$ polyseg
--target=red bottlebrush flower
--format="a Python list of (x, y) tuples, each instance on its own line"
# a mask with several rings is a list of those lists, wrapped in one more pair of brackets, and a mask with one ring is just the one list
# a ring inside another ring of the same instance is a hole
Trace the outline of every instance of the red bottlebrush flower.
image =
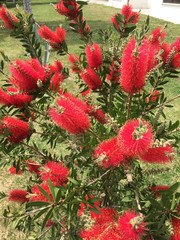
[[(114, 209), (110, 208), (104, 208), (100, 209), (99, 207), (100, 214), (94, 213), (92, 218), (91, 216), (91, 218), (94, 224), (89, 228), (87, 229), (85, 229), (80, 232), (80, 236), (82, 239), (89, 240), (95, 239), (102, 240), (108, 240), (108, 239), (103, 237), (106, 235), (114, 229), (114, 231), (116, 227), (115, 225), (118, 217), (117, 213)], [(118, 239), (120, 240), (120, 238), (116, 238)]]
[(30, 173), (36, 173), (38, 176), (40, 172), (40, 167), (41, 167), (39, 163), (36, 162), (31, 159), (28, 159), (27, 162), (27, 166)]
[(30, 59), (29, 61), (25, 60), (27, 61), (19, 60), (19, 59), (15, 61), (15, 63), (10, 66), (10, 71), (12, 75), (10, 82), (19, 89), (23, 91), (30, 92), (39, 88), (40, 87), (45, 83), (46, 79), (46, 73), (45, 68), (41, 66), (40, 62), (36, 59)]
[(6, 116), (2, 118), (0, 125), (0, 130), (6, 134), (8, 134), (8, 138), (10, 142), (17, 143), (21, 142), (22, 141), (29, 136), (30, 131), (28, 123), (21, 120), (20, 119), (8, 116)]
[(176, 54), (175, 54), (171, 62), (171, 65), (176, 68), (180, 68), (180, 52)]
[(70, 19), (74, 19), (74, 18), (78, 17), (78, 12), (79, 12), (78, 8), (79, 6), (75, 0), (60, 0), (58, 4), (56, 4), (56, 9), (58, 13), (67, 17)]
[(180, 238), (180, 219), (173, 217), (172, 220), (173, 231), (173, 235), (172, 235), (170, 240), (179, 240)]
[(53, 185), (56, 186), (62, 186), (66, 184), (68, 180), (67, 178), (69, 174), (69, 170), (64, 166), (63, 165), (63, 164), (59, 162), (50, 161), (43, 166), (43, 170), (40, 171), (40, 176), (41, 180), (45, 181), (49, 181), (47, 180), (50, 179)]
[(119, 132), (118, 137), (119, 145), (121, 149), (124, 154), (130, 157), (135, 157), (141, 154), (142, 154), (146, 153), (151, 146), (152, 145), (153, 137), (152, 128), (149, 123), (143, 120), (138, 119), (134, 119), (126, 122), (122, 127)]
[(0, 103), (4, 105), (9, 106), (13, 105), (17, 107), (22, 108), (25, 104), (29, 104), (33, 99), (32, 96), (26, 94), (20, 93), (19, 94), (19, 90), (17, 88), (9, 87), (8, 89), (7, 87), (7, 92), (4, 92), (4, 91), (0, 89)]
[(123, 155), (121, 150), (118, 145), (116, 137), (110, 139), (100, 143), (96, 148), (93, 155), (97, 164), (106, 169), (106, 168), (113, 167), (117, 167), (120, 165), (124, 164), (126, 160), (125, 159), (124, 155)]
[(73, 26), (76, 30), (76, 31), (82, 35), (84, 37), (86, 37), (91, 31), (89, 24), (88, 24), (84, 18), (85, 17), (79, 18), (79, 17), (75, 20), (76, 19), (72, 20)]
[[(89, 106), (86, 104), (87, 103), (83, 101), (74, 96), (70, 93), (67, 92), (63, 94), (62, 93), (61, 98), (62, 98), (70, 100), (75, 106), (76, 104), (76, 107), (80, 108), (82, 111), (89, 113), (88, 110), (89, 110)], [(59, 101), (60, 100), (57, 100), (57, 105)]]
[(154, 29), (150, 35), (150, 39), (149, 39), (151, 43), (152, 44), (156, 46), (157, 47), (159, 47), (161, 42), (163, 41), (166, 35), (166, 33), (162, 28), (158, 27), (155, 29)]
[(27, 194), (28, 196), (28, 192), (25, 190), (18, 189), (14, 189), (10, 191), (9, 194), (9, 201), (19, 202), (23, 203), (28, 201)]
[(112, 82), (117, 83), (119, 81), (120, 75), (120, 71), (118, 67), (116, 66), (114, 62), (113, 61), (110, 67), (110, 71), (108, 75), (107, 74), (107, 79)]
[(124, 5), (122, 8), (121, 12), (125, 19), (125, 22), (128, 23), (132, 23), (136, 24), (138, 22), (139, 18), (139, 13), (137, 12), (132, 11), (132, 6), (130, 5)]
[(88, 106), (88, 113), (89, 115), (94, 117), (97, 121), (103, 124), (106, 123), (106, 118), (105, 114), (102, 109), (95, 109), (94, 106)]
[(93, 69), (89, 68), (85, 69), (85, 70), (81, 72), (81, 77), (86, 84), (88, 85), (89, 89), (96, 90), (100, 88), (102, 84), (101, 78), (99, 76)]
[(47, 183), (41, 183), (39, 186), (49, 195), (50, 200), (48, 198), (42, 194), (43, 193), (39, 190), (38, 185), (34, 185), (31, 189), (31, 193), (29, 195), (29, 201), (32, 202), (40, 201), (41, 202), (50, 202), (51, 199), (52, 202), (53, 200), (53, 198), (48, 185)]
[(10, 29), (14, 29), (16, 26), (16, 25), (19, 21), (17, 17), (10, 11), (9, 10), (9, 9), (3, 7), (5, 6), (3, 6), (1, 7), (0, 8), (0, 18), (4, 23), (6, 27)]
[(60, 84), (64, 81), (65, 77), (66, 76), (62, 73), (58, 74), (60, 73), (55, 73), (52, 77), (50, 81), (50, 89), (51, 89), (56, 92), (60, 89)]
[(61, 48), (62, 44), (65, 40), (66, 36), (66, 32), (65, 29), (64, 29), (60, 27), (56, 27), (55, 31), (54, 33), (51, 29), (44, 25), (43, 27), (42, 25), (38, 31), (39, 35), (48, 42), (50, 46), (54, 49), (58, 49)]
[(61, 73), (63, 69), (63, 66), (61, 61), (56, 60), (54, 63), (54, 65), (50, 65), (49, 68), (52, 74), (53, 73)]
[(148, 64), (149, 50), (150, 46), (147, 40), (144, 40), (142, 44), (136, 51), (136, 54), (135, 51), (136, 47), (136, 43), (135, 39), (131, 39), (130, 41), (125, 48), (123, 54), (122, 58), (121, 71), (121, 75), (120, 84), (123, 90), (131, 95), (139, 91), (143, 88), (145, 84), (145, 80), (148, 69)]
[(172, 50), (173, 48), (176, 53), (180, 52), (180, 37), (178, 37), (174, 43), (172, 43), (170, 47), (171, 47)]
[(99, 45), (96, 43), (91, 44), (93, 45), (87, 45), (85, 51), (87, 60), (89, 67), (93, 68), (97, 68), (101, 66), (103, 62), (101, 49)]
[(173, 157), (174, 150), (173, 150), (172, 146), (171, 146), (167, 144), (166, 146), (154, 147), (150, 148), (145, 152), (142, 154), (140, 154), (140, 159), (146, 162), (151, 163), (162, 163), (160, 164), (168, 163), (172, 161)]
[(12, 174), (16, 174), (19, 175), (21, 174), (21, 170), (19, 168), (18, 172), (17, 172), (15, 167), (13, 166), (11, 166), (8, 171)]
[(158, 185), (151, 187), (151, 189), (152, 193), (153, 192), (156, 197), (160, 197), (161, 195), (161, 191), (164, 191), (169, 189), (169, 186), (165, 185)]
[(127, 210), (127, 211), (123, 213), (120, 217), (118, 221), (118, 228), (122, 237), (122, 239), (131, 240), (138, 240), (142, 239), (143, 234), (144, 235), (147, 228), (146, 229), (146, 224), (142, 215), (138, 214), (135, 213), (135, 211)]
[(68, 61), (71, 63), (71, 67), (72, 71), (76, 73), (80, 73), (81, 71), (80, 64), (80, 60), (78, 56), (74, 54), (70, 54), (68, 57)]

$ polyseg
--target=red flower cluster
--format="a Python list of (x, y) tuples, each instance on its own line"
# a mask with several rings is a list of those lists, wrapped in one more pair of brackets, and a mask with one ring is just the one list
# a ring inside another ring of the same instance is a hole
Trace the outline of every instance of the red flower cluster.
[(9, 201), (18, 202), (24, 203), (28, 201), (28, 197), (26, 196), (28, 196), (28, 192), (25, 190), (18, 189), (14, 189), (10, 191), (9, 194)]
[(166, 35), (166, 33), (162, 28), (158, 27), (155, 29), (154, 29), (150, 35), (149, 39), (152, 45), (153, 45), (159, 48), (161, 43), (164, 39)]
[(67, 17), (70, 19), (74, 19), (74, 18), (78, 17), (78, 13), (79, 11), (78, 7), (79, 7), (76, 1), (77, 0), (60, 0), (58, 4), (56, 4), (56, 9), (58, 13)]
[(17, 118), (8, 116), (4, 116), (6, 117), (3, 117), (0, 123), (0, 133), (3, 134), (8, 137), (8, 139), (10, 142), (17, 143), (21, 142), (30, 135), (30, 131), (28, 123), (21, 120)]
[(1, 8), (0, 6), (0, 18), (4, 23), (7, 28), (12, 29), (16, 28), (16, 25), (19, 21), (17, 17), (10, 11), (6, 8), (5, 9), (3, 5)]
[(96, 148), (94, 152), (93, 157), (95, 158), (95, 162), (100, 166), (106, 169), (107, 168), (112, 167), (116, 167), (125, 163), (126, 160), (119, 146), (118, 145), (117, 137), (115, 137), (113, 138), (100, 143)]
[(54, 75), (51, 77), (50, 84), (50, 89), (52, 89), (54, 91), (58, 91), (60, 87), (61, 82), (63, 82), (65, 78), (65, 76), (63, 72), (63, 66), (61, 62), (59, 61), (55, 61), (54, 65), (51, 65), (50, 68), (50, 72)]
[[(136, 24), (138, 22), (139, 18), (139, 13), (135, 12), (132, 10), (132, 6), (128, 5), (124, 5), (122, 8), (121, 13), (124, 18), (123, 22), (122, 20), (123, 26), (124, 29), (125, 27), (129, 24), (133, 24), (131, 23)], [(122, 29), (122, 25), (119, 24), (118, 19), (120, 14), (115, 14), (111, 19), (111, 21), (113, 24), (115, 28), (118, 32), (121, 32), (123, 29)]]
[(83, 239), (88, 240), (93, 240), (91, 239), (98, 240), (126, 240), (124, 239), (131, 240), (140, 240), (145, 235), (146, 227), (143, 216), (140, 215), (135, 213), (135, 211), (128, 210), (121, 216), (119, 218), (117, 213), (114, 209), (110, 208), (101, 208), (103, 209), (98, 209), (100, 212), (100, 214), (96, 214), (95, 212), (91, 218), (93, 220), (93, 224), (90, 228), (82, 230), (80, 233), (80, 237)]
[(134, 38), (132, 38), (126, 46), (124, 50), (123, 55), (121, 61), (122, 61), (121, 70), (121, 75), (120, 84), (123, 90), (131, 95), (139, 91), (144, 87), (146, 75), (149, 69), (148, 63), (150, 46), (149, 42), (146, 40), (143, 41), (141, 46), (138, 47)]
[[(93, 217), (95, 213), (92, 211), (91, 210), (93, 207), (98, 208), (99, 208), (100, 204), (100, 200), (93, 202), (92, 205), (88, 204), (89, 203), (83, 204), (85, 203), (80, 203), (79, 209), (78, 211), (78, 215), (79, 217), (84, 215), (85, 213), (86, 215), (86, 210), (90, 210), (90, 214), (92, 218)], [(88, 196), (88, 195), (85, 197), (86, 201), (93, 199), (95, 197), (92, 195)]]
[(92, 68), (88, 68), (86, 69), (83, 71), (82, 71), (80, 75), (81, 75), (81, 77), (86, 84), (88, 85), (89, 89), (96, 90), (100, 88), (102, 84), (101, 78), (99, 76)]
[(51, 108), (49, 110), (49, 114), (52, 120), (59, 126), (66, 130), (72, 134), (74, 134), (83, 133), (89, 129), (91, 125), (90, 120), (84, 109), (85, 104), (78, 99), (77, 98), (75, 103), (75, 99), (73, 100), (69, 97), (62, 95), (57, 101), (58, 108), (57, 109)]
[(88, 64), (90, 68), (99, 68), (102, 64), (103, 60), (102, 58), (102, 54), (100, 46), (96, 43), (91, 44), (93, 45), (87, 45), (85, 51)]
[(80, 73), (81, 72), (80, 65), (80, 60), (78, 56), (74, 54), (70, 54), (68, 57), (68, 61), (71, 63), (71, 67), (72, 71), (76, 73)]
[(50, 180), (54, 186), (62, 186), (66, 184), (68, 180), (67, 178), (69, 174), (69, 170), (64, 166), (63, 165), (63, 164), (59, 162), (50, 161), (44, 165), (42, 169), (41, 169), (39, 174), (41, 179), (42, 180), (46, 182), (47, 182), (49, 178)]
[(170, 145), (166, 144), (168, 145), (164, 146), (150, 148), (145, 152), (142, 154), (140, 154), (140, 159), (146, 162), (151, 163), (168, 163), (172, 161), (173, 157), (174, 150), (173, 149)]
[(46, 81), (46, 73), (45, 69), (40, 63), (37, 59), (23, 60), (17, 59), (14, 63), (10, 65), (10, 71), (12, 75), (11, 79), (10, 77), (10, 82), (20, 90), (27, 92), (32, 92), (32, 91), (37, 89), (43, 85)]
[(126, 156), (133, 157), (133, 158), (142, 154), (146, 153), (151, 146), (153, 141), (153, 135), (152, 128), (149, 123), (143, 120), (137, 119), (133, 119), (135, 120), (130, 120), (125, 123), (120, 130), (118, 135), (118, 139), (120, 147), (122, 151)]
[(60, 27), (56, 27), (55, 31), (54, 33), (51, 29), (44, 25), (43, 27), (42, 25), (38, 31), (39, 35), (48, 42), (50, 46), (54, 49), (58, 49), (62, 47), (62, 43), (64, 42), (66, 37), (66, 33), (65, 29)]
[(39, 190), (38, 185), (34, 185), (31, 189), (31, 193), (29, 195), (29, 201), (34, 202), (38, 201), (47, 202), (53, 201), (53, 198), (47, 183), (42, 183), (39, 185), (49, 196), (50, 200), (43, 194), (41, 194), (43, 193)]
[(17, 88), (13, 87), (8, 87), (6, 92), (1, 89), (0, 90), (0, 104), (6, 105), (7, 106), (11, 106), (13, 105), (19, 108), (21, 108), (25, 105), (30, 103), (33, 99), (32, 96), (24, 93), (19, 92), (19, 90)]

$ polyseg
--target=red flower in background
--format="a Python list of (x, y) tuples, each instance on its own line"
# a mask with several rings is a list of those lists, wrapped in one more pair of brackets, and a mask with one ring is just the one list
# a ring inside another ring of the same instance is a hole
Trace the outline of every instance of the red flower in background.
[(124, 50), (123, 55), (121, 61), (122, 61), (121, 68), (121, 75), (120, 84), (123, 90), (131, 95), (139, 91), (144, 87), (145, 83), (146, 75), (148, 71), (148, 64), (149, 52), (150, 46), (148, 41), (146, 40), (143, 41), (141, 46), (137, 48), (135, 39), (132, 38), (126, 46)]
[(53, 185), (56, 186), (62, 186), (66, 184), (68, 180), (67, 178), (69, 174), (69, 170), (64, 166), (63, 165), (63, 164), (59, 162), (49, 161), (50, 162), (46, 163), (40, 171), (40, 176), (41, 180), (45, 181), (49, 181), (47, 180), (50, 179)]
[(102, 109), (96, 109), (94, 106), (90, 105), (88, 107), (87, 113), (91, 116), (92, 116), (99, 122), (103, 124), (106, 123), (106, 118), (105, 114)]
[(95, 149), (93, 155), (97, 164), (106, 169), (106, 168), (113, 167), (117, 167), (120, 165), (124, 164), (126, 160), (121, 150), (118, 145), (116, 137), (110, 139), (100, 143)]
[(119, 132), (118, 137), (118, 142), (122, 152), (126, 155), (130, 157), (135, 157), (141, 154), (145, 154), (151, 146), (152, 144), (153, 138), (153, 134), (151, 125), (147, 122), (143, 120), (138, 119), (134, 119), (126, 122), (122, 127)]
[(40, 172), (40, 170), (41, 165), (40, 164), (36, 162), (31, 159), (28, 159), (27, 162), (27, 166), (30, 173), (36, 173), (38, 176)]
[(142, 236), (144, 236), (147, 229), (146, 227), (146, 223), (144, 221), (143, 216), (140, 216), (142, 215), (136, 213), (135, 211), (127, 210), (127, 211), (123, 213), (120, 217), (118, 221), (118, 229), (120, 233), (121, 237), (122, 240), (126, 239), (127, 240), (138, 240), (142, 239)]
[(136, 24), (138, 22), (139, 18), (139, 14), (138, 12), (134, 12), (132, 9), (132, 6), (130, 5), (124, 5), (122, 8), (121, 12), (125, 19), (125, 22), (128, 23), (132, 23)]
[(70, 54), (68, 57), (68, 61), (71, 63), (71, 67), (72, 71), (76, 73), (80, 73), (81, 72), (80, 65), (80, 60), (78, 56), (74, 54)]
[(107, 74), (107, 79), (112, 82), (117, 83), (119, 81), (120, 75), (120, 69), (116, 66), (114, 62), (113, 61), (110, 67), (110, 71), (108, 75)]
[(57, 26), (54, 33), (51, 29), (44, 25), (45, 26), (41, 26), (38, 31), (39, 35), (49, 43), (52, 48), (56, 49), (61, 48), (62, 44), (65, 40), (66, 36), (66, 32), (64, 28), (58, 27)]
[(37, 89), (46, 82), (46, 73), (45, 69), (40, 63), (37, 59), (23, 60), (17, 59), (14, 63), (10, 65), (10, 71), (12, 75), (11, 79), (10, 77), (10, 82), (16, 87), (20, 90), (27, 92), (30, 92)]
[(7, 28), (12, 29), (16, 28), (16, 25), (19, 21), (17, 17), (8, 9), (3, 6), (1, 7), (0, 8), (0, 18), (4, 23)]
[(70, 19), (74, 19), (74, 18), (78, 17), (78, 11), (79, 13), (78, 5), (76, 1), (77, 0), (60, 0), (58, 4), (56, 4), (56, 9), (58, 13), (67, 17)]
[(18, 189), (14, 189), (10, 191), (9, 194), (9, 201), (18, 202), (25, 203), (23, 202), (28, 202), (28, 200), (29, 200), (27, 196), (28, 196), (28, 192), (25, 190)]
[(169, 186), (165, 185), (158, 185), (151, 187), (151, 189), (152, 193), (153, 192), (156, 197), (160, 197), (161, 195), (161, 191), (164, 191), (169, 189)]
[(16, 174), (20, 175), (21, 174), (21, 170), (19, 169), (17, 172), (16, 169), (14, 166), (11, 166), (8, 171), (9, 172), (12, 174)]
[(0, 132), (1, 134), (5, 134), (5, 136), (7, 136), (9, 141), (14, 143), (18, 143), (22, 141), (29, 136), (30, 132), (29, 126), (28, 123), (21, 120), (17, 118), (8, 116), (4, 116), (6, 117), (3, 117), (0, 123)]
[(102, 52), (100, 47), (99, 44), (95, 43), (91, 44), (93, 45), (87, 45), (85, 51), (88, 64), (90, 68), (98, 68), (102, 65), (103, 61), (102, 56)]
[(99, 76), (93, 69), (89, 68), (85, 69), (84, 71), (82, 71), (80, 75), (81, 75), (81, 77), (86, 84), (88, 85), (89, 89), (96, 90), (100, 88), (102, 84), (101, 78)]
[(29, 201), (34, 202), (38, 201), (42, 202), (40, 201), (45, 202), (49, 202), (53, 201), (52, 195), (50, 191), (49, 187), (47, 183), (41, 183), (39, 186), (48, 194), (49, 198), (49, 199), (45, 196), (43, 195), (45, 194), (41, 194), (43, 193), (39, 190), (38, 185), (34, 185), (31, 189), (31, 193), (29, 195)]
[(154, 147), (148, 149), (146, 153), (140, 154), (140, 159), (146, 162), (151, 163), (162, 163), (160, 164), (168, 163), (172, 161), (173, 157), (174, 150), (173, 150), (172, 146), (171, 146), (167, 144), (166, 146)]
[[(92, 204), (93, 205), (91, 205), (87, 203), (80, 203), (79, 209), (78, 212), (78, 216), (82, 216), (82, 215), (86, 214), (86, 210), (89, 209), (90, 209), (90, 214), (92, 216), (95, 214), (93, 213), (95, 212), (91, 211), (93, 208), (94, 207), (99, 209), (100, 204), (100, 200), (98, 200), (94, 202), (94, 200)], [(86, 201), (87, 201), (94, 198), (94, 196), (92, 195), (88, 196), (88, 195), (85, 197)]]
[(153, 46), (159, 47), (161, 43), (164, 39), (165, 38), (167, 33), (160, 27), (158, 27), (151, 32), (149, 40), (150, 40), (151, 44), (155, 45)]

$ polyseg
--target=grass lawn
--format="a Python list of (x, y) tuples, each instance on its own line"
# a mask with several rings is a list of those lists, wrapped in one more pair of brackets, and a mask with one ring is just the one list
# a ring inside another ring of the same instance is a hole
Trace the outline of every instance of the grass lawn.
[[(81, 43), (79, 36), (72, 33), (68, 26), (68, 22), (64, 20), (64, 17), (55, 12), (55, 10), (49, 5), (50, 1), (46, 0), (42, 1), (38, 0), (32, 0), (32, 5), (34, 16), (37, 22), (41, 24), (45, 24), (52, 28), (60, 24), (67, 29), (67, 43), (69, 47), (69, 52), (78, 54), (80, 50), (79, 47)], [(111, 26), (110, 20), (111, 16), (119, 11), (118, 9), (99, 5), (90, 4), (84, 7), (84, 15), (88, 22), (93, 32), (94, 38), (97, 42), (99, 37), (98, 32), (99, 29), (104, 29)], [(170, 184), (180, 180), (179, 171), (180, 173), (180, 165), (177, 159), (173, 164), (167, 165), (162, 167), (156, 166), (153, 167), (149, 165), (144, 166), (144, 171), (148, 176), (156, 181), (160, 184)], [(18, 41), (13, 38), (9, 37), (9, 31), (5, 29), (0, 29), (0, 50), (2, 50), (8, 55), (11, 60), (18, 58), (24, 58), (24, 54), (23, 49)], [(5, 171), (1, 170), (0, 177), (0, 191), (7, 191), (18, 186), (21, 182), (19, 176), (13, 177)], [(168, 34), (166, 39), (169, 43), (175, 40), (177, 36), (180, 36), (180, 25), (168, 23), (167, 32)], [(178, 79), (172, 79), (166, 88), (169, 99), (170, 98), (176, 95), (180, 92), (180, 84)], [(174, 103), (174, 108), (166, 111), (167, 115), (167, 119), (173, 119), (175, 120), (180, 119), (180, 114), (178, 110), (179, 103), (177, 99)], [(7, 229), (2, 227), (2, 230), (0, 227), (0, 239), (15, 240), (17, 236), (7, 234)], [(155, 18), (151, 18), (151, 30), (158, 26), (162, 26), (167, 22)], [(140, 25), (147, 17), (142, 15), (140, 21)], [(56, 58), (55, 54), (51, 53), (51, 58)], [(67, 62), (66, 57), (63, 57), (63, 62), (66, 63)], [(21, 235), (18, 239), (24, 239)]]

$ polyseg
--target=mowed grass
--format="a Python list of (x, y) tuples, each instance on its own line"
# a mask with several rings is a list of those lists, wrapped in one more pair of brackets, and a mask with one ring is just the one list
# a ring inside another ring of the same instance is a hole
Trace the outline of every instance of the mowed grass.
[[(57, 13), (55, 11), (51, 5), (50, 7), (50, 1), (46, 0), (42, 1), (38, 0), (34, 1), (32, 0), (32, 6), (34, 17), (39, 24), (45, 24), (53, 29), (60, 24), (67, 29), (67, 42), (70, 53), (78, 54), (81, 50), (79, 47), (82, 43), (80, 39), (79, 35), (72, 33), (68, 25), (69, 22)], [(84, 7), (84, 15), (90, 26), (93, 32), (93, 36), (95, 41), (99, 41), (99, 37), (98, 33), (99, 29), (105, 29), (112, 26), (110, 20), (111, 16), (119, 11), (119, 9), (98, 5), (90, 4)], [(180, 181), (180, 177), (179, 175), (180, 169), (180, 165), (177, 157), (176, 160), (171, 164), (163, 166), (150, 165), (144, 164), (143, 167), (146, 176), (151, 180), (158, 184), (171, 184)], [(25, 58), (25, 53), (19, 41), (9, 36), (9, 30), (5, 29), (0, 29), (0, 50), (2, 50), (8, 55), (11, 60), (15, 60), (17, 58)], [(7, 192), (11, 189), (19, 187), (23, 189), (21, 178), (21, 176), (13, 176), (1, 170), (0, 181), (0, 191), (4, 191)], [(180, 86), (179, 79), (171, 79), (169, 83), (166, 87), (166, 91), (169, 99), (179, 94), (180, 90)], [(168, 23), (166, 40), (170, 43), (175, 41), (176, 37), (180, 36), (180, 25)], [(1, 231), (0, 239), (14, 240), (15, 239), (24, 239), (24, 236), (19, 236), (14, 234), (14, 231), (10, 228), (0, 227), (0, 233)], [(166, 110), (167, 115), (167, 119), (175, 120), (180, 119), (180, 114), (178, 110), (180, 102), (177, 99), (174, 103), (174, 108)], [(166, 24), (166, 22), (155, 18), (151, 18), (150, 28), (153, 29), (158, 26), (162, 26)], [(57, 59), (62, 60), (67, 65), (67, 57), (62, 58), (58, 56), (54, 53), (51, 52), (50, 61)], [(142, 15), (139, 24), (140, 25), (146, 20), (146, 16)], [(11, 8), (13, 11), (13, 7), (11, 4)]]

